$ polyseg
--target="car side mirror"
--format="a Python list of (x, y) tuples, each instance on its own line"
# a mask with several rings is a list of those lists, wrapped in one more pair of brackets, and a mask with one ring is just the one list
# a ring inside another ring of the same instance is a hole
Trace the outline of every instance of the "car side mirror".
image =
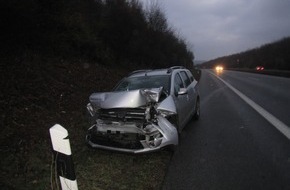
[(178, 95), (183, 95), (188, 93), (188, 92), (186, 88), (180, 88), (179, 93), (178, 91)]

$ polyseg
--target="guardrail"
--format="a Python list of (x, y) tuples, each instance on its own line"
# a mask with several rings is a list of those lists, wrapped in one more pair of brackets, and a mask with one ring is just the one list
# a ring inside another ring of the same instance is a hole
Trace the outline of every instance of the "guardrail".
[(290, 78), (290, 71), (286, 70), (287, 71), (283, 70), (263, 70), (247, 69), (233, 69), (235, 68), (229, 69), (227, 67), (227, 70), (239, 71), (244, 72), (256, 73), (261, 74), (269, 75), (278, 76)]

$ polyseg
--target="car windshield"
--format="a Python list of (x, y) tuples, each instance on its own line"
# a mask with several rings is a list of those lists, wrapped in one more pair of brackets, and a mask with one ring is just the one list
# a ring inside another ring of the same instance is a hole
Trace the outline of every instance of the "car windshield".
[(146, 76), (138, 77), (126, 78), (121, 81), (115, 88), (114, 90), (117, 91), (126, 91), (139, 89), (150, 88), (156, 88), (163, 87), (164, 91), (167, 93), (168, 93), (170, 88), (169, 83), (170, 85), (169, 79), (170, 81), (170, 76), (168, 75), (159, 75), (157, 76)]

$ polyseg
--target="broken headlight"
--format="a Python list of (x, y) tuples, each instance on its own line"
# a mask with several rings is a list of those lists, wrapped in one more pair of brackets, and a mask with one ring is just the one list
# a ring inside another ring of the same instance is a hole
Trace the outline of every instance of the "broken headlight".
[(150, 124), (148, 125), (144, 128), (145, 134), (146, 132), (145, 137), (145, 141), (141, 141), (141, 143), (142, 143), (144, 147), (156, 147), (160, 145), (162, 141), (162, 135), (158, 129), (153, 125), (155, 124)]

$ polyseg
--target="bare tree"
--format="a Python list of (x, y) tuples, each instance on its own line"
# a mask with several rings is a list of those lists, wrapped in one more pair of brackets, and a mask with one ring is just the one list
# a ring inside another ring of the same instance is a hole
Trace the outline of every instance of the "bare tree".
[(149, 0), (151, 1), (146, 1), (148, 2), (145, 9), (146, 13), (146, 16), (149, 27), (151, 27), (154, 31), (167, 32), (168, 30), (168, 25), (166, 17), (158, 1), (154, 0)]

